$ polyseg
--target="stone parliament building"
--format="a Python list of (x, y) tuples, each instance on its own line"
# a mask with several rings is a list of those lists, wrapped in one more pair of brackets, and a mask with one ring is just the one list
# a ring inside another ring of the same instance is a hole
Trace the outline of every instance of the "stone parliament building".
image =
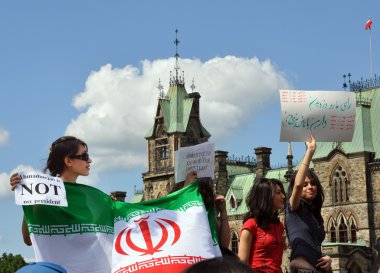
[[(325, 192), (325, 201), (322, 210), (325, 226), (326, 236), (322, 250), (333, 258), (332, 266), (333, 272), (356, 273), (377, 272), (380, 261), (377, 253), (380, 245), (380, 78), (376, 78), (349, 84), (350, 92), (356, 93), (356, 113), (355, 130), (352, 142), (329, 142), (319, 143), (311, 165), (319, 177)], [(178, 148), (198, 144), (208, 141), (212, 135), (202, 125), (200, 115), (200, 105), (201, 95), (197, 92), (187, 93), (183, 76), (179, 75), (178, 54), (176, 52), (174, 72), (171, 76), (169, 89), (165, 94), (160, 83), (158, 87), (160, 94), (152, 128), (146, 133), (148, 169), (143, 175), (143, 191), (135, 194), (129, 202), (136, 202), (153, 199), (166, 195), (174, 183), (174, 153)], [(256, 160), (229, 159), (227, 151), (215, 151), (215, 167), (214, 184), (216, 192), (225, 195), (232, 239), (230, 249), (237, 254), (243, 215), (247, 212), (245, 199), (254, 182), (256, 176), (281, 179), (286, 190), (290, 176), (297, 166), (293, 166), (291, 147), (289, 143), (288, 155), (284, 155), (284, 167), (272, 169), (270, 163), (271, 147), (258, 147), (254, 149)], [(283, 271), (287, 272), (289, 249), (284, 251)]]

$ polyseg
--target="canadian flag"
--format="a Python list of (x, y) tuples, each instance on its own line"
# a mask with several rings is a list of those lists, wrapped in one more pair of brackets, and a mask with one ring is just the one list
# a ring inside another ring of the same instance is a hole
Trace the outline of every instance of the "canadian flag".
[(370, 19), (366, 22), (365, 27), (366, 30), (371, 30), (372, 20)]

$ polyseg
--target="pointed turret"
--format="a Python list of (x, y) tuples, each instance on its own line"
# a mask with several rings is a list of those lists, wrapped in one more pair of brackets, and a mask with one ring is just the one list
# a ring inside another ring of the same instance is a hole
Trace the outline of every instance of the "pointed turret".
[(148, 144), (148, 162), (149, 170), (143, 174), (144, 186), (144, 199), (147, 200), (156, 198), (167, 194), (174, 183), (174, 152), (179, 148), (199, 144), (207, 141), (211, 135), (203, 126), (200, 120), (199, 109), (201, 95), (197, 92), (194, 92), (195, 87), (194, 83), (191, 85), (192, 93), (188, 94), (185, 87), (184, 72), (180, 76), (179, 56), (178, 49), (179, 41), (177, 35), (179, 30), (176, 30), (176, 38), (174, 42), (176, 47), (174, 70), (170, 72), (169, 90), (164, 94), (160, 79), (157, 87), (159, 90), (159, 97), (158, 104), (153, 126), (145, 136)]

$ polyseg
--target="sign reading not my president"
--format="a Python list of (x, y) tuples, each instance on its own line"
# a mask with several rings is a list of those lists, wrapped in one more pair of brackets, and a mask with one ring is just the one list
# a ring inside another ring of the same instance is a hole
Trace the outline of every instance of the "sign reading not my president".
[(65, 187), (63, 181), (58, 177), (54, 177), (47, 174), (36, 172), (30, 172), (26, 173), (20, 173), (21, 183), (16, 187), (15, 192), (15, 198), (16, 204), (21, 205), (35, 205), (39, 204), (44, 205), (60, 206), (67, 207), (67, 203)]

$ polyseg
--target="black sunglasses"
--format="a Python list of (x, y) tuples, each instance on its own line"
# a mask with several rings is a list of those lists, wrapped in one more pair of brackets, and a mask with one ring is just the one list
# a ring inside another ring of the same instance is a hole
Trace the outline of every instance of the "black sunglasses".
[(83, 153), (79, 155), (72, 155), (68, 157), (74, 159), (79, 159), (84, 161), (88, 161), (89, 159), (89, 154), (86, 152)]

